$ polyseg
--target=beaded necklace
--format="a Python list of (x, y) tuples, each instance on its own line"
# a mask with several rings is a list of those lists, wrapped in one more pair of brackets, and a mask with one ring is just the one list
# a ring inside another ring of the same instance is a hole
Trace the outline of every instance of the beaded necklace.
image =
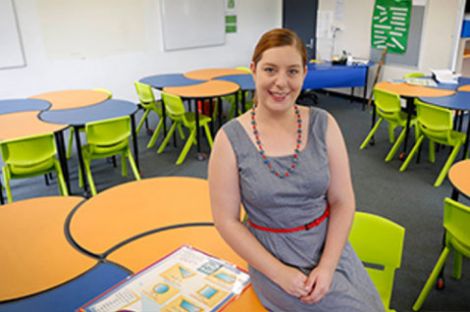
[(251, 112), (251, 122), (254, 136), (258, 147), (259, 153), (262, 158), (265, 165), (267, 166), (271, 173), (280, 178), (285, 178), (291, 175), (298, 166), (298, 161), (300, 150), (300, 145), (302, 141), (302, 121), (299, 109), (297, 105), (294, 105), (294, 108), (297, 119), (297, 132), (296, 130), (297, 137), (297, 141), (296, 145), (290, 166), (285, 170), (284, 175), (274, 169), (272, 164), (266, 155), (261, 141), (259, 132), (257, 128), (256, 117), (256, 110), (255, 112), (256, 105), (254, 105)]

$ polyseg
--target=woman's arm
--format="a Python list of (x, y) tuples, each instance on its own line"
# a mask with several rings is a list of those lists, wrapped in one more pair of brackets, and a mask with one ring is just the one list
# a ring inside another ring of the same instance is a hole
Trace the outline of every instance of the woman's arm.
[(286, 266), (268, 252), (248, 230), (240, 221), (240, 203), (239, 174), (235, 155), (224, 131), (220, 130), (215, 139), (209, 163), (209, 181), (210, 195), (213, 218), (217, 229), (223, 238), (232, 248), (237, 253), (252, 266), (276, 283), (288, 293), (294, 296), (298, 297), (307, 295), (308, 291), (305, 285), (307, 278), (303, 273), (296, 269)]
[(326, 139), (329, 163), (330, 177), (330, 183), (327, 195), (330, 208), (330, 213), (328, 226), (324, 250), (317, 267), (310, 273), (307, 286), (311, 287), (311, 293), (301, 300), (307, 303), (315, 303), (322, 299), (326, 294), (330, 287), (334, 273), (348, 238), (355, 210), (355, 198), (352, 185), (349, 162), (345, 143), (339, 127), (335, 119), (330, 115), (328, 115), (328, 127), (326, 135)]

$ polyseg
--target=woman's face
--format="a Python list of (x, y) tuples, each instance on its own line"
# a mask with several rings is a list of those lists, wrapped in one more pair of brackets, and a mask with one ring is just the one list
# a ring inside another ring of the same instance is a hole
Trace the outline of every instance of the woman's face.
[(283, 111), (291, 107), (295, 102), (301, 90), (306, 73), (306, 68), (302, 63), (302, 59), (300, 54), (294, 46), (283, 46), (269, 49), (263, 52), (261, 59), (256, 65), (252, 63), (251, 66), (256, 86), (256, 93), (258, 105), (262, 105), (271, 110), (276, 111)]

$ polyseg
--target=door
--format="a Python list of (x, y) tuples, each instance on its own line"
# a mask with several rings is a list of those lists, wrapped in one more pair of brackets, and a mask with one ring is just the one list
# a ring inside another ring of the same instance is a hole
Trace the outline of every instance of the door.
[(295, 31), (304, 42), (307, 50), (308, 59), (314, 59), (316, 54), (316, 22), (318, 6), (318, 0), (283, 0), (283, 27)]

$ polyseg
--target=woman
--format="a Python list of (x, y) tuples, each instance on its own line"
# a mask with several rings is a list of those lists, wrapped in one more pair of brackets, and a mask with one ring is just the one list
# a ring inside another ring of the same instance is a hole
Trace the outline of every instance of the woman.
[[(251, 68), (256, 86), (256, 103), (253, 109), (226, 124), (216, 137), (209, 164), (209, 179), (212, 211), (215, 224), (222, 237), (237, 253), (247, 261), (254, 288), (263, 305), (272, 311), (383, 311), (383, 306), (373, 285), (362, 265), (347, 241), (355, 209), (355, 203), (346, 148), (339, 128), (333, 117), (323, 110), (298, 106), (295, 102), (300, 93), (307, 68), (306, 51), (300, 38), (294, 32), (284, 29), (274, 29), (264, 34), (257, 44), (252, 59)], [(240, 220), (240, 207), (242, 203), (249, 217), (245, 226)]]

